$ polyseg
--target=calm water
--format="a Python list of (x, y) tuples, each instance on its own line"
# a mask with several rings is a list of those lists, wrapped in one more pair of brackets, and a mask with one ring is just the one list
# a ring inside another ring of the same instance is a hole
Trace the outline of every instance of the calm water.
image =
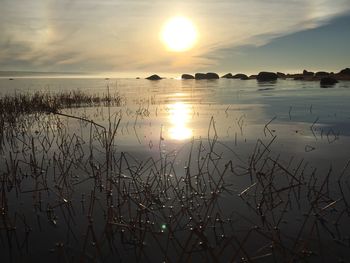
[[(222, 247), (222, 252), (214, 251), (225, 262), (232, 259), (232, 250), (238, 249), (235, 245), (227, 246), (224, 241), (218, 241), (219, 236), (224, 239), (234, 233), (243, 240), (254, 224), (258, 224), (265, 233), (258, 238), (248, 236), (246, 250), (266, 262), (273, 262), (267, 249), (272, 240), (262, 240), (276, 229), (282, 233), (283, 246), (294, 251), (303, 239), (316, 241), (316, 228), (323, 243), (315, 248), (326, 261), (349, 257), (345, 236), (350, 235), (348, 224), (342, 225), (338, 239), (343, 245), (339, 248), (329, 242), (336, 239), (332, 227), (323, 223), (308, 225), (312, 220), (304, 221), (310, 214), (308, 205), (317, 202), (321, 214), (331, 206), (336, 211), (326, 215), (335, 220), (341, 221), (347, 204), (343, 203), (349, 196), (349, 188), (340, 196), (335, 179), (330, 180), (325, 187), (321, 182), (331, 168), (337, 179), (350, 157), (350, 82), (341, 82), (328, 89), (320, 88), (319, 83), (288, 80), (260, 84), (253, 80), (230, 80), (202, 81), (169, 79), (156, 82), (132, 79), (89, 79), (21, 78), (10, 80), (2, 78), (0, 82), (0, 96), (20, 93), (47, 92), (51, 93), (78, 90), (94, 94), (109, 94), (122, 96), (124, 103), (118, 107), (106, 107), (67, 109), (63, 113), (88, 119), (108, 128), (120, 120), (112, 147), (114, 152), (110, 174), (120, 172), (113, 182), (119, 186), (111, 189), (119, 205), (114, 207), (104, 193), (109, 181), (104, 179), (104, 154), (99, 144), (101, 135), (85, 122), (59, 116), (53, 123), (45, 116), (29, 121), (28, 135), (13, 144), (9, 143), (2, 154), (1, 173), (8, 174), (15, 169), (21, 176), (7, 184), (7, 191), (2, 190), (2, 203), (9, 212), (3, 215), (0, 249), (8, 260), (23, 260), (28, 255), (31, 260), (48, 260), (58, 256), (60, 262), (76, 261), (83, 258), (88, 262), (136, 261), (152, 262), (193, 260), (197, 261), (210, 256), (202, 244)], [(273, 171), (278, 159), (278, 172), (286, 172), (283, 177), (275, 177), (277, 198), (287, 205), (273, 214), (274, 205), (269, 196), (263, 196), (268, 184), (271, 192), (272, 183), (246, 176), (235, 176), (255, 159), (257, 169)], [(118, 208), (124, 218), (114, 222), (121, 229), (121, 240), (130, 229), (131, 235), (126, 248), (123, 240), (113, 251), (108, 245), (105, 226), (111, 210)], [(224, 189), (220, 200), (210, 214), (192, 206), (208, 207), (206, 195), (213, 195), (212, 182), (219, 178), (230, 162), (234, 168), (224, 184), (220, 179), (218, 183)], [(137, 211), (148, 202), (147, 191), (136, 189), (140, 186), (159, 189), (161, 208), (144, 217), (130, 216)], [(215, 233), (203, 232), (208, 241), (199, 234), (191, 244), (185, 230), (195, 228), (194, 219), (200, 224), (207, 219)], [(33, 163), (34, 151), (38, 154), (36, 162), (42, 157), (41, 167), (46, 173), (45, 180), (33, 165), (24, 169), (7, 168), (18, 158), (20, 167)], [(271, 201), (266, 218), (273, 225), (260, 220), (259, 214), (251, 211)], [(191, 202), (187, 198), (188, 181), (186, 175), (190, 169), (192, 173), (200, 171), (191, 178), (196, 181), (196, 191), (190, 190)], [(153, 176), (168, 176), (170, 181), (181, 178), (180, 182), (151, 185)], [(151, 235), (142, 227), (151, 223), (160, 224), (161, 231)], [(144, 258), (140, 259), (136, 252), (138, 231), (142, 237)], [(125, 208), (120, 201), (120, 192), (126, 192), (134, 204)], [(209, 218), (215, 218), (215, 214), (231, 219), (220, 228)], [(140, 176), (137, 182), (120, 184), (122, 171), (126, 183), (140, 171)], [(95, 211), (90, 210), (88, 202), (90, 194), (96, 196)], [(174, 222), (175, 230), (165, 239), (161, 235)], [(268, 152), (272, 159), (261, 163), (256, 157)], [(125, 154), (130, 157), (125, 169), (121, 160), (114, 157)], [(187, 240), (195, 254), (187, 257), (188, 249), (180, 246)], [(333, 248), (333, 254), (323, 255), (321, 247), (328, 245)], [(19, 234), (8, 234), (8, 224), (17, 226)], [(158, 249), (162, 242), (169, 243), (169, 252)], [(212, 174), (202, 188), (200, 178)], [(299, 192), (288, 191), (284, 196), (284, 191), (298, 185)], [(90, 225), (94, 225), (96, 238), (92, 238)], [(182, 212), (187, 206), (197, 213)], [(294, 244), (291, 237), (301, 231)], [(140, 201), (139, 190), (147, 197)], [(242, 252), (237, 252), (240, 258), (247, 256)], [(173, 237), (179, 244), (170, 243)], [(140, 224), (140, 228), (133, 228), (135, 223)], [(167, 195), (172, 186), (175, 191)], [(210, 149), (209, 157), (203, 154)], [(245, 203), (240, 198), (243, 191)], [(265, 185), (261, 190), (256, 185)], [(87, 245), (80, 240), (89, 240)], [(67, 128), (61, 130), (60, 123)], [(249, 192), (256, 187), (255, 194)], [(283, 253), (276, 258), (283, 259)], [(152, 156), (153, 163), (147, 161)], [(261, 202), (256, 201), (262, 195)], [(280, 220), (275, 219), (281, 213)], [(317, 257), (311, 260), (319, 262)], [(94, 221), (90, 221), (92, 213)]]
[[(21, 78), (10, 81), (6, 79), (0, 79), (0, 94), (29, 93), (37, 91), (53, 93), (57, 92), (78, 90), (94, 94), (107, 94), (107, 85), (111, 94), (118, 94), (125, 98), (125, 106), (111, 109), (111, 115), (122, 119), (118, 130), (117, 143), (121, 150), (140, 152), (158, 150), (160, 136), (164, 139), (163, 143), (169, 151), (184, 144), (192, 139), (206, 138), (210, 129), (210, 121), (213, 117), (218, 139), (242, 151), (251, 148), (245, 147), (256, 143), (256, 139), (269, 137), (270, 133), (266, 134), (265, 124), (269, 123), (268, 128), (278, 137), (274, 144), (282, 154), (284, 152), (290, 155), (303, 155), (307, 158), (332, 161), (342, 160), (350, 157), (350, 152), (344, 147), (348, 142), (350, 131), (350, 107), (348, 101), (350, 93), (350, 82), (340, 82), (333, 88), (325, 89), (320, 87), (318, 82), (307, 82), (288, 80), (279, 80), (275, 83), (260, 84), (253, 80), (246, 81), (221, 79), (216, 81), (166, 80), (155, 82), (145, 80), (123, 79), (89, 79)], [(106, 108), (86, 108), (77, 110), (68, 110), (71, 114), (79, 116), (87, 116), (99, 123), (106, 125), (108, 121), (108, 112)]]

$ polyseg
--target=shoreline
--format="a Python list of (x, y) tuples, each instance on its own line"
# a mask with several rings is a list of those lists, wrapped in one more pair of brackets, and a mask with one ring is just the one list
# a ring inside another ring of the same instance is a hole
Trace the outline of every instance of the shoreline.
[[(98, 78), (103, 78), (107, 80), (116, 78), (127, 79), (140, 79), (149, 78), (153, 76), (159, 76), (155, 79), (150, 80), (171, 79), (196, 79), (196, 74), (209, 74), (207, 73), (157, 73), (151, 74), (146, 72), (139, 74), (135, 72), (129, 74), (114, 72), (103, 73), (75, 72), (44, 72), (22, 71), (0, 71), (0, 79), (8, 79), (10, 80), (28, 78), (67, 78), (71, 79), (78, 78)], [(244, 80), (251, 79), (255, 79), (262, 72), (266, 72), (276, 74), (279, 79), (305, 80), (306, 81), (319, 81), (325, 77), (331, 77), (337, 80), (350, 80), (350, 68), (345, 68), (337, 72), (320, 71), (314, 72), (304, 70), (298, 73), (292, 73), (276, 71), (263, 71), (253, 74), (249, 74), (238, 72), (233, 74), (229, 72), (225, 74), (221, 72), (217, 73), (210, 72), (208, 73), (218, 75), (212, 78), (201, 77), (197, 79), (216, 79), (220, 78), (233, 79), (240, 79)]]

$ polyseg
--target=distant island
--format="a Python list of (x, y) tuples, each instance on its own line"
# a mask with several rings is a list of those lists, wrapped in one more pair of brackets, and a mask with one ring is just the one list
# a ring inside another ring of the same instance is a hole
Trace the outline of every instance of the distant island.
[(57, 77), (65, 75), (70, 76), (82, 76), (89, 75), (89, 73), (79, 72), (50, 72), (32, 71), (0, 71), (0, 77), (7, 77), (11, 78), (20, 77), (38, 77), (53, 76), (57, 76)]

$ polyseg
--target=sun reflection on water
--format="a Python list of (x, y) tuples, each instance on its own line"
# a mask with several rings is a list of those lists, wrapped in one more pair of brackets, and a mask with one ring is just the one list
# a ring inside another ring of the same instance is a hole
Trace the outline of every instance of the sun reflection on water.
[(171, 139), (178, 140), (183, 140), (191, 138), (193, 134), (193, 132), (191, 129), (187, 127), (187, 125), (190, 121), (190, 110), (189, 105), (186, 104), (182, 102), (176, 102), (176, 103), (168, 105), (169, 109), (169, 117), (171, 125), (172, 125), (169, 130), (169, 135)]

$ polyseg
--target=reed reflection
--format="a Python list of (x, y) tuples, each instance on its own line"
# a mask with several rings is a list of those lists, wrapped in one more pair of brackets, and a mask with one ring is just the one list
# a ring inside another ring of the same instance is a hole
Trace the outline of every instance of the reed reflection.
[(171, 139), (178, 140), (183, 140), (191, 138), (193, 134), (193, 132), (189, 127), (188, 129), (187, 125), (190, 121), (190, 109), (189, 105), (182, 102), (176, 102), (176, 103), (168, 105), (169, 109), (169, 117), (171, 125), (170, 129), (169, 130), (169, 135)]

